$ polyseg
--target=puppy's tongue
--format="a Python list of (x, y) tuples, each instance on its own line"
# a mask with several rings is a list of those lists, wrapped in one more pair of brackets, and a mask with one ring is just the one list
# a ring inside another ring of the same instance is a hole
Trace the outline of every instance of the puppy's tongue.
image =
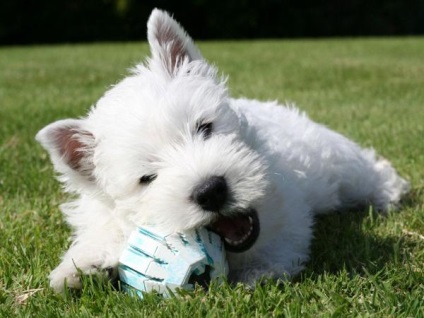
[(228, 241), (232, 241), (236, 242), (241, 240), (244, 238), (251, 228), (251, 224), (247, 217), (238, 217), (236, 218), (221, 218), (213, 224), (212, 228), (220, 235)]
[(224, 242), (226, 250), (230, 252), (243, 252), (249, 249), (255, 243), (260, 231), (259, 220), (255, 210), (250, 209), (249, 213), (245, 213), (230, 217), (221, 216), (219, 219), (209, 226), (210, 229), (220, 235)]

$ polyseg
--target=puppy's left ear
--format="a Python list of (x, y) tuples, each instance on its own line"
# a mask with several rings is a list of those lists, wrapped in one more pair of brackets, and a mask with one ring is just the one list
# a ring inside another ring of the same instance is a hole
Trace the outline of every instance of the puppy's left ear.
[(153, 60), (159, 60), (165, 67), (169, 75), (174, 74), (180, 63), (187, 59), (190, 61), (203, 59), (200, 53), (194, 44), (192, 40), (181, 26), (166, 12), (158, 9), (154, 9), (151, 14), (147, 24), (148, 30), (148, 39), (151, 49)]
[(91, 183), (93, 179), (93, 172), (94, 166), (93, 161), (94, 135), (84, 128), (83, 120), (71, 119), (57, 121), (45, 127), (36, 134), (36, 139), (48, 152), (56, 170), (62, 175), (61, 180), (71, 187), (76, 186), (81, 183)]

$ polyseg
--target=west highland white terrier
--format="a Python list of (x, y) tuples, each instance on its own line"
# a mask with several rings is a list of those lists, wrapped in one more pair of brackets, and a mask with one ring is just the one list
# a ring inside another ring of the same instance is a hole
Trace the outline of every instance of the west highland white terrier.
[(49, 153), (60, 180), (67, 191), (78, 195), (78, 199), (60, 206), (73, 232), (73, 242), (59, 265), (50, 275), (51, 288), (61, 292), (65, 286), (81, 288), (80, 274), (103, 273), (111, 277), (115, 276), (119, 258), (130, 234), (138, 226), (149, 224), (175, 231), (180, 231), (205, 226), (219, 234), (225, 242), (230, 271), (229, 281), (252, 284), (260, 278), (274, 278), (295, 275), (303, 269), (310, 252), (313, 218), (317, 214), (369, 204), (384, 212), (398, 204), (409, 184), (397, 174), (388, 161), (378, 158), (372, 149), (363, 149), (347, 138), (311, 120), (294, 106), (229, 97), (225, 79), (218, 76), (216, 68), (207, 63), (183, 28), (165, 12), (155, 9), (148, 20), (148, 39), (152, 56), (144, 63), (137, 65), (131, 74), (104, 94), (85, 118), (60, 120), (47, 126), (35, 137)]

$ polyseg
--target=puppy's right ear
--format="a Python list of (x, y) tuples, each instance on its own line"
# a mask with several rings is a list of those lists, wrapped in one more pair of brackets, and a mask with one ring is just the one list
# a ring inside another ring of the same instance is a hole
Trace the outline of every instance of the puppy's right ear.
[(36, 139), (49, 153), (55, 168), (62, 176), (61, 180), (71, 186), (72, 181), (91, 181), (93, 177), (93, 172), (94, 166), (93, 161), (94, 135), (84, 128), (83, 120), (69, 119), (57, 121), (48, 125), (37, 133)]
[(167, 12), (158, 9), (154, 9), (149, 18), (147, 26), (148, 32), (148, 41), (150, 45), (152, 54), (154, 60), (161, 62), (165, 70), (172, 76), (181, 63), (186, 59), (190, 61), (203, 59), (200, 53), (190, 37), (177, 21), (172, 18)]

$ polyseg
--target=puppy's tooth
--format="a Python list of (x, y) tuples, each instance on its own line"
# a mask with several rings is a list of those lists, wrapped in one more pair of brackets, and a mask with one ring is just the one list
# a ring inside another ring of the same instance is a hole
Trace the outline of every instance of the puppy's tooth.
[(231, 240), (227, 238), (225, 238), (225, 240), (228, 244), (233, 245), (234, 245), (234, 241)]

